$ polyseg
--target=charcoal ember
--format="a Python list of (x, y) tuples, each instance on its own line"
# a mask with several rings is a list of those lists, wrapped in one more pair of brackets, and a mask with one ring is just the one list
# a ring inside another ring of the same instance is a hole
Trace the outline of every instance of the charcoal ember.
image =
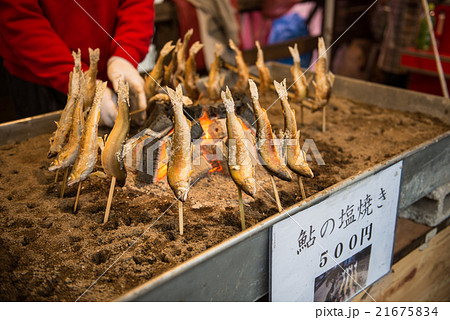
[(251, 99), (244, 93), (237, 92), (239, 93), (233, 93), (233, 97), (235, 104), (235, 111), (236, 115), (243, 119), (245, 119), (247, 123), (252, 124), (253, 124), (252, 127), (255, 127), (254, 122), (255, 124), (255, 119), (256, 119), (253, 112), (253, 105)]
[(191, 121), (191, 140), (193, 141), (197, 139), (199, 139), (204, 135), (204, 131), (200, 124), (196, 119), (195, 123), (194, 121)]
[[(193, 119), (197, 119), (201, 117), (203, 113), (204, 107), (204, 106), (199, 104), (197, 105), (184, 106), (183, 110), (186, 117), (191, 121), (193, 121)], [(172, 111), (172, 116), (173, 114), (173, 109)]]
[(171, 128), (169, 129), (173, 128), (173, 123), (171, 119), (164, 114), (159, 114), (149, 126), (150, 129), (157, 132), (161, 132), (165, 130)]
[(226, 118), (226, 110), (222, 102), (221, 102), (210, 105), (206, 109), (207, 115), (209, 119), (220, 118), (218, 119)]

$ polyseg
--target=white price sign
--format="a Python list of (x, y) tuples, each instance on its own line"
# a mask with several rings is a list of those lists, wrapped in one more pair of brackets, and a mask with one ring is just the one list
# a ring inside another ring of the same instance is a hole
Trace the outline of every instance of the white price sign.
[(345, 301), (390, 271), (393, 248), (402, 165), (401, 161), (392, 166), (351, 185), (332, 195), (323, 201), (274, 225), (272, 229), (271, 252), (271, 267), (270, 292), (272, 301)]

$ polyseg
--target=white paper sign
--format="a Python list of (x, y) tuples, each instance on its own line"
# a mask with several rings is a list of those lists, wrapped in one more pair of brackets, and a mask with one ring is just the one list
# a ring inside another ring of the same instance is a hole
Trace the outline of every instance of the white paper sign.
[(272, 229), (271, 254), (271, 301), (345, 301), (384, 275), (390, 270), (394, 239), (402, 164), (398, 162), (390, 167), (341, 190), (323, 201), (274, 225)]

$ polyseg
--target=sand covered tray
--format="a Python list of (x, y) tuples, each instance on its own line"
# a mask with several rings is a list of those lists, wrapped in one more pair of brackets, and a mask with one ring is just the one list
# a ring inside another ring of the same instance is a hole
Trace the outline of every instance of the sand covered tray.
[[(102, 224), (110, 180), (92, 176), (83, 184), (77, 212), (72, 212), (77, 186), (68, 188), (63, 199), (59, 199), (60, 183), (54, 183), (55, 175), (47, 170), (50, 160), (46, 158), (49, 134), (42, 134), (21, 142), (11, 143), (0, 146), (0, 228), (0, 300), (16, 301), (75, 301), (97, 301), (114, 300), (128, 293), (127, 299), (144, 299), (148, 291), (153, 292), (147, 299), (174, 300), (203, 300), (207, 297), (214, 300), (253, 300), (267, 292), (267, 269), (254, 272), (255, 276), (239, 280), (241, 286), (228, 291), (220, 280), (213, 285), (210, 280), (228, 270), (238, 282), (237, 276), (233, 270), (248, 269), (248, 273), (264, 260), (267, 265), (267, 229), (274, 217), (280, 219), (267, 173), (260, 166), (255, 170), (258, 187), (255, 199), (244, 197), (247, 226), (249, 230), (241, 232), (236, 187), (226, 171), (218, 171), (205, 175), (196, 182), (184, 207), (184, 235), (178, 234), (178, 213), (173, 194), (165, 179), (151, 185), (143, 184), (130, 175), (125, 186), (116, 190), (109, 222)], [(305, 111), (305, 124), (301, 127), (303, 141), (310, 141), (311, 167), (315, 174), (314, 179), (304, 179), (306, 194), (311, 199), (316, 199), (330, 188), (381, 163), (388, 163), (400, 155), (429, 146), (431, 138), (448, 144), (450, 126), (438, 119), (425, 114), (380, 108), (376, 102), (372, 104), (342, 97), (337, 89), (327, 110), (327, 132), (321, 132), (321, 114)], [(297, 183), (276, 180), (283, 208), (299, 208), (311, 201), (299, 203), (300, 193)], [(188, 275), (197, 266), (214, 260), (216, 252), (222, 252), (221, 267), (207, 272), (202, 281)], [(251, 249), (253, 242), (257, 243), (258, 259), (253, 259), (252, 254), (226, 257), (232, 246), (247, 246), (246, 252)], [(278, 101), (268, 112), (274, 130), (283, 129), (283, 119)], [(267, 108), (276, 98), (275, 93), (270, 93), (261, 100), (262, 106)], [(186, 285), (182, 288), (175, 286), (177, 278)], [(299, 115), (299, 106), (291, 101), (291, 105)], [(171, 270), (189, 260), (188, 264), (184, 264), (171, 274)], [(143, 286), (130, 294), (131, 289)], [(144, 285), (150, 280), (154, 280), (152, 284)]]

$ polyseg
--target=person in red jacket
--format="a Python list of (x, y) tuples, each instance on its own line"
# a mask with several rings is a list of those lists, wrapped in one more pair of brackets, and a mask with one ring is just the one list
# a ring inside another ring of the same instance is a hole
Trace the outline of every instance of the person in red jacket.
[[(136, 68), (138, 64), (146, 56), (153, 33), (154, 9), (153, 0), (75, 0), (65, 1), (43, 0), (1, 0), (0, 5), (0, 52), (15, 106), (21, 117), (54, 110), (57, 103), (59, 108), (64, 107), (64, 94), (67, 94), (69, 75), (73, 68), (73, 58), (70, 52), (82, 49), (82, 69), (87, 71), (89, 62), (88, 48), (100, 48), (100, 56), (98, 78), (102, 80), (109, 80), (116, 91), (119, 78), (128, 81), (130, 88), (130, 99), (132, 109), (146, 108), (146, 103), (143, 79)], [(104, 95), (101, 111), (101, 122), (111, 127), (118, 112), (113, 101), (115, 95), (110, 88)], [(141, 122), (145, 119), (145, 112), (140, 112)], [(32, 106), (28, 104), (37, 104), (42, 106)]]

